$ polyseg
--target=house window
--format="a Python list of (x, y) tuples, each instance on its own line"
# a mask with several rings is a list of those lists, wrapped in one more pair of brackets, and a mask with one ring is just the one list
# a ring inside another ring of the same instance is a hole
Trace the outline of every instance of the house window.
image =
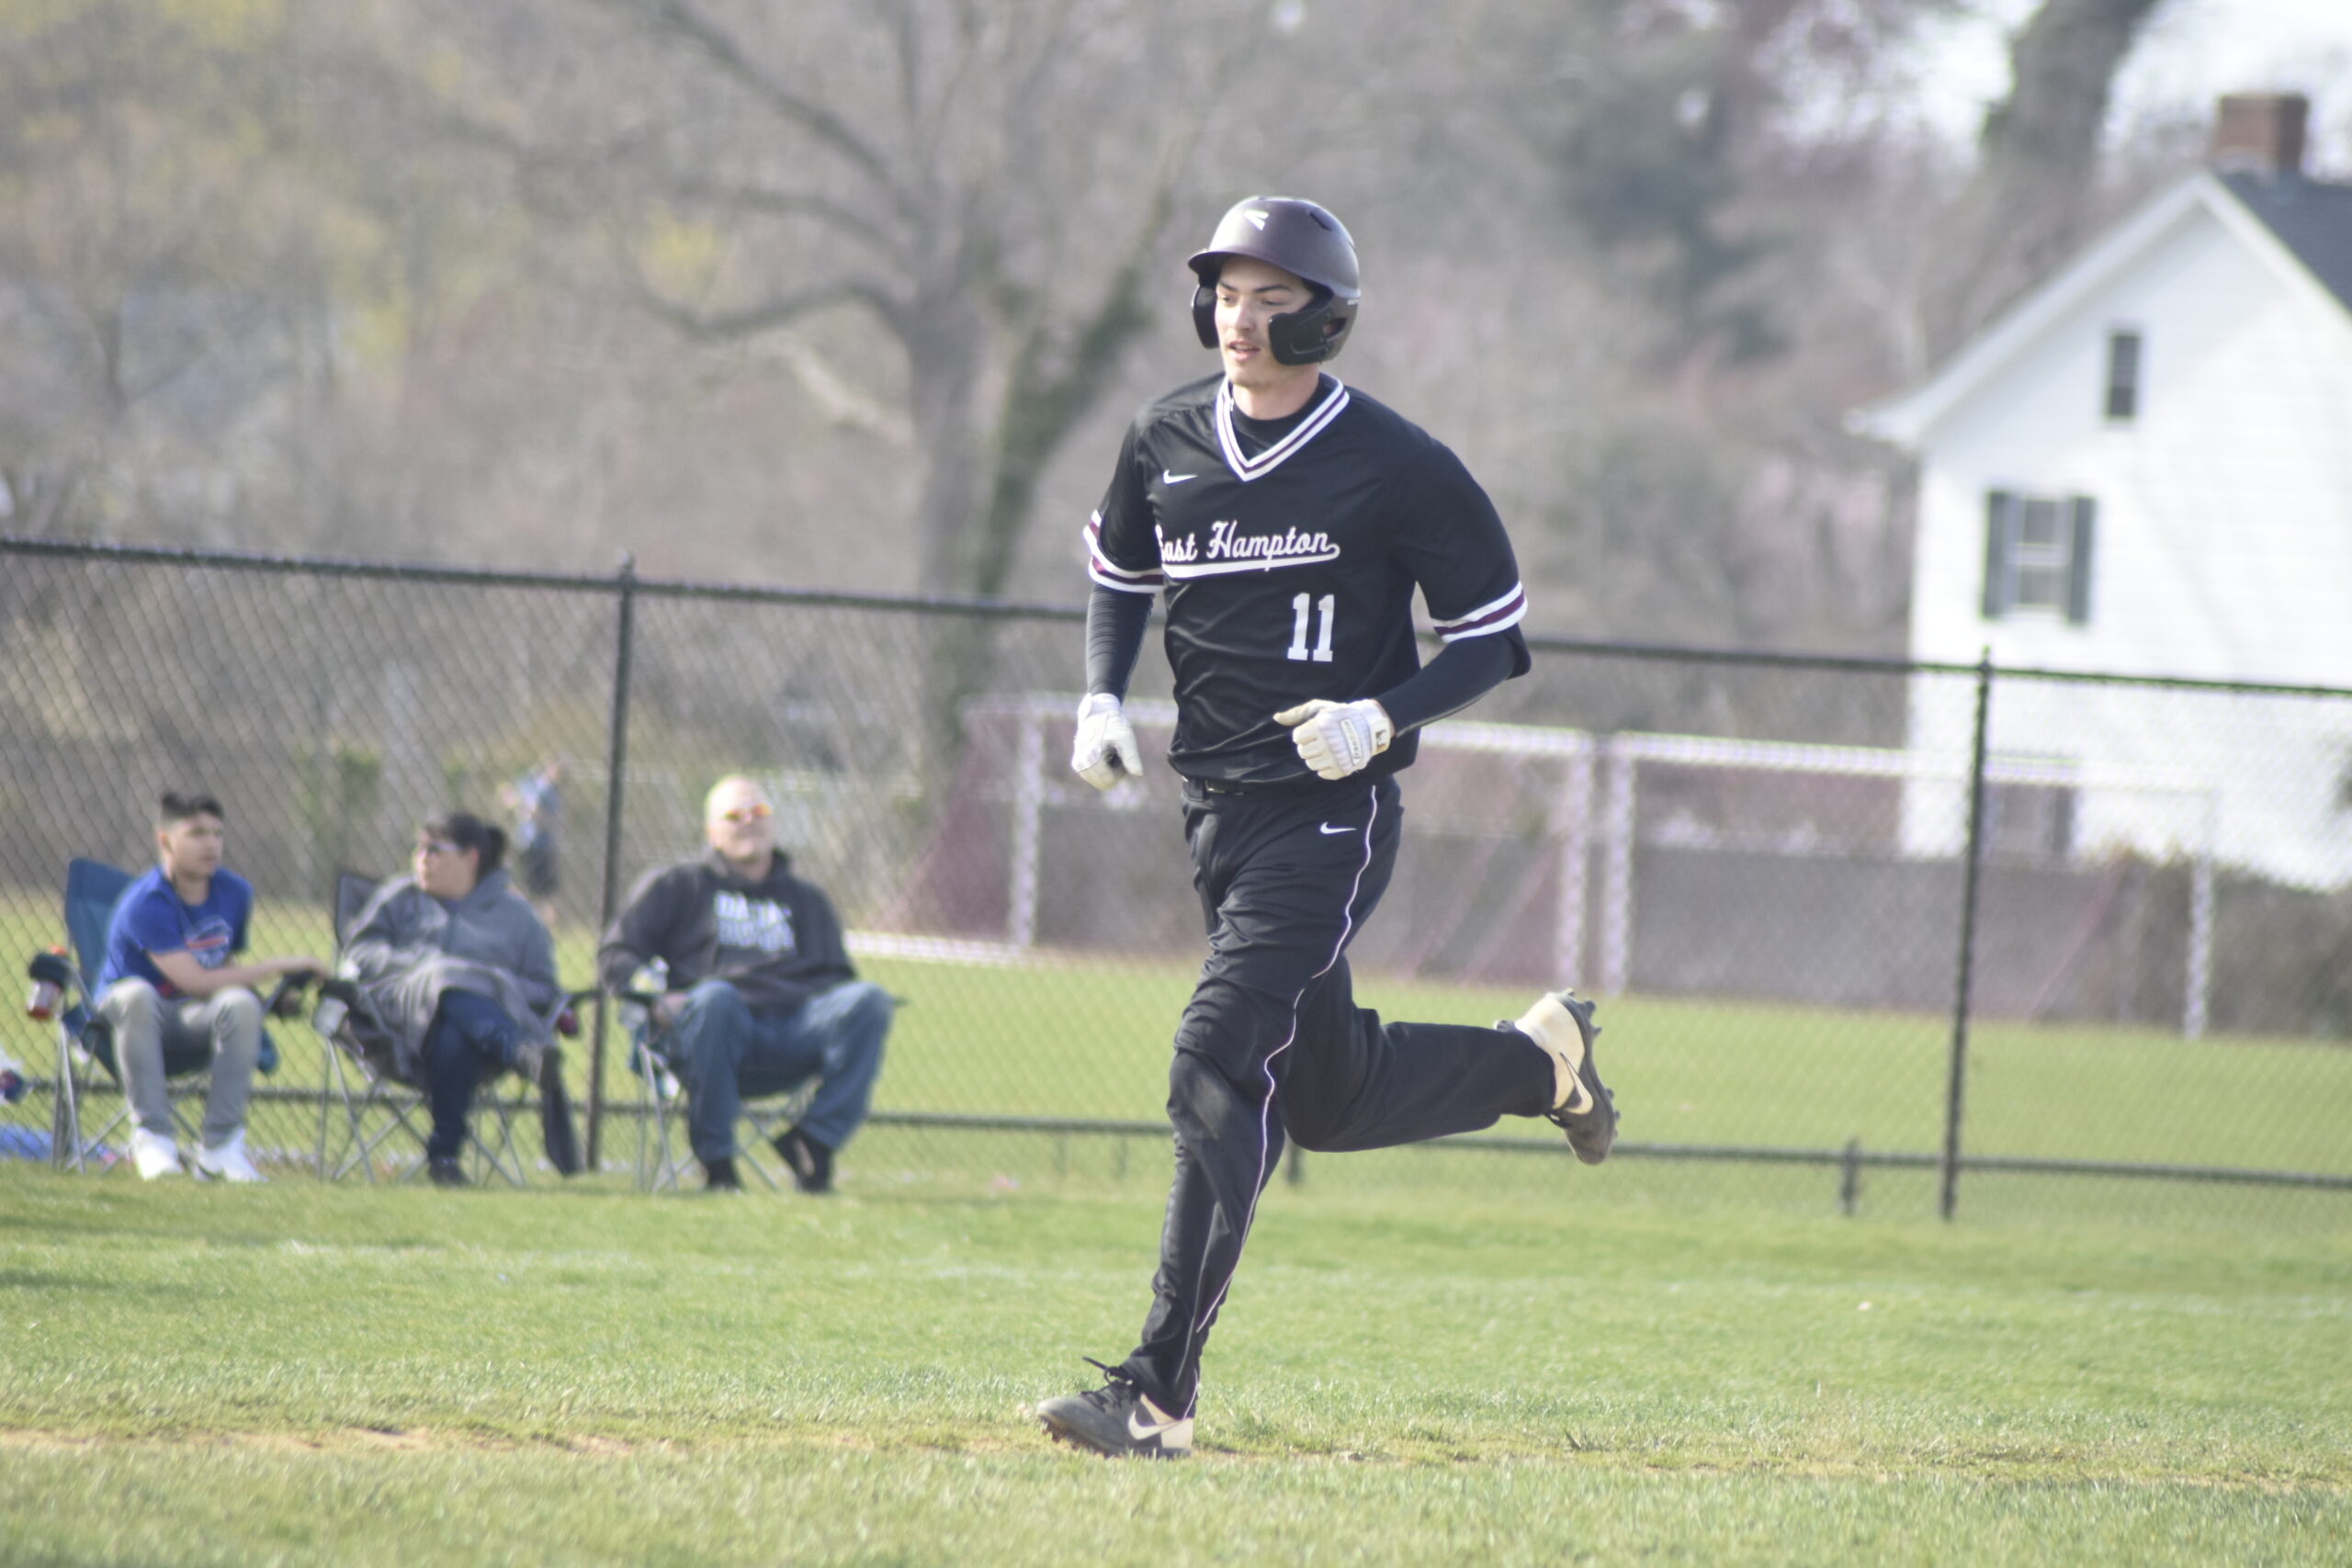
[(2041, 496), (1997, 491), (1987, 494), (1985, 573), (1982, 601), (1984, 619), (2057, 615), (2075, 625), (2088, 624), (2096, 510), (2092, 498)]
[(2136, 420), (2140, 399), (2142, 341), (2139, 332), (2118, 330), (2109, 335), (2105, 400), (2105, 416), (2109, 422), (2127, 423)]
[(2073, 851), (2075, 833), (2076, 791), (2068, 785), (1987, 783), (1985, 789), (1983, 842), (1988, 858), (2015, 863), (2044, 863), (2067, 860)]

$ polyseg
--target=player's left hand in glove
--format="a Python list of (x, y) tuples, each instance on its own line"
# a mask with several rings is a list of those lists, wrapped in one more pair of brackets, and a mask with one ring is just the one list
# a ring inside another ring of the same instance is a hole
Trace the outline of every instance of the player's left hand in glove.
[(1084, 781), (1098, 790), (1108, 790), (1123, 777), (1141, 775), (1141, 750), (1134, 731), (1124, 714), (1120, 699), (1107, 692), (1088, 695), (1080, 706), (1071, 766)]
[(1292, 728), (1293, 743), (1308, 768), (1326, 780), (1339, 780), (1362, 770), (1377, 755), (1386, 750), (1394, 738), (1394, 725), (1377, 700), (1366, 699), (1342, 705), (1321, 698), (1273, 714), (1273, 722)]

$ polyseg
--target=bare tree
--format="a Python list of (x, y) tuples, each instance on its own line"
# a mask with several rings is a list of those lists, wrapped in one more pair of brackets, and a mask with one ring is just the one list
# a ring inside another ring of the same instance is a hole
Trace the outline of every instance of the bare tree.
[[(1476, 121), (1535, 164), (1517, 227), (1551, 243), (1552, 288), (1511, 290), (1521, 340), (1544, 345), (1543, 359), (1508, 373), (1522, 405), (1572, 410), (1548, 445), (1541, 478), (1525, 485), (1522, 559), (1544, 619), (1590, 634), (1727, 644), (1893, 649), (1901, 644), (1908, 582), (1905, 514), (1890, 504), (1884, 455), (1842, 432), (1842, 410), (1884, 385), (1893, 309), (1855, 298), (1847, 254), (1887, 206), (1920, 202), (1886, 121), (1859, 109), (1913, 25), (1945, 7), (1937, 0), (1758, 0), (1702, 8), (1644, 0), (1591, 0), (1577, 6), (1489, 6), (1470, 33), (1487, 83)], [(1555, 400), (1526, 395), (1553, 358), (1574, 364)]]
[(1014, 0), (985, 6), (938, 0), (832, 0), (782, 8), (706, 0), (564, 0), (490, 17), (462, 7), (438, 17), (490, 71), (443, 96), (443, 109), (511, 152), (605, 235), (639, 302), (700, 342), (791, 341), (790, 365), (833, 400), (902, 407), (914, 449), (921, 589), (989, 596), (1003, 588), (1043, 471), (1148, 321), (1162, 234), (1217, 93), (1234, 85), (1236, 45), (1267, 40), (1262, 7), (1232, 0), (1177, 14), (1146, 0)]
[(33, 533), (162, 532), (218, 541), (269, 475), (234, 456), (285, 416), (287, 389), (301, 367), (288, 309), (300, 308), (308, 205), (296, 195), (307, 179), (293, 148), (286, 75), (274, 28), (218, 29), (165, 8), (94, 1), (43, 10), (0, 36), (0, 479), (12, 528)]
[(2094, 218), (2099, 143), (2113, 82), (2143, 25), (2165, 0), (2046, 0), (2011, 42), (2013, 79), (2009, 95), (1987, 113), (1979, 141), (1979, 160), (1969, 184), (1941, 224), (1928, 290), (1928, 337), (1932, 355), (1949, 352), (2051, 270), (2083, 240)]
[[(1075, 593), (1074, 533), (1033, 527), (1034, 513), (1083, 516), (1132, 402), (1211, 364), (1184, 329), (1182, 253), (1227, 201), (1254, 188), (1311, 194), (1343, 213), (1365, 248), (1367, 319), (1341, 371), (1456, 443), (1517, 525), (1539, 620), (1563, 629), (1698, 640), (1898, 647), (1907, 575), (1883, 457), (1843, 434), (1838, 416), (1921, 366), (1931, 282), (1940, 344), (2050, 265), (2117, 194), (2091, 173), (2108, 82), (2156, 0), (2049, 0), (2017, 40), (2018, 87), (1986, 130), (1981, 169), (1869, 118), (1892, 43), (1951, 0), (384, 0), (361, 7), (300, 0), (214, 28), (207, 8), (71, 0), (0, 36), (0, 527), (602, 568), (627, 544), (669, 570), (952, 593)], [(986, 660), (944, 638), (932, 652), (938, 715)]]

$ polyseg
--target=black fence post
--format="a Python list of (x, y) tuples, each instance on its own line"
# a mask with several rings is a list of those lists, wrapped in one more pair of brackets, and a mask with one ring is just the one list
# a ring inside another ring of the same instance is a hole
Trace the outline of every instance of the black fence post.
[(1973, 953), (1984, 851), (1987, 725), (1993, 669), (1990, 647), (1985, 648), (1977, 667), (1976, 698), (1971, 759), (1962, 905), (1953, 1030), (1949, 1066), (1944, 1143), (1940, 1164), (1939, 1208), (1940, 1217), (1949, 1222), (1956, 1211), (1966, 1052), (1973, 976)]
[[(604, 865), (597, 926), (598, 939), (610, 926), (617, 909), (628, 724), (633, 645), (636, 583), (633, 556), (624, 553), (616, 577), (618, 595), (616, 660), (608, 723), (607, 786)], [(603, 1092), (607, 1030), (607, 1002), (601, 989), (594, 1005), (595, 1013), (588, 1089), (586, 1166), (591, 1172), (601, 1168), (601, 1133), (604, 1105)]]

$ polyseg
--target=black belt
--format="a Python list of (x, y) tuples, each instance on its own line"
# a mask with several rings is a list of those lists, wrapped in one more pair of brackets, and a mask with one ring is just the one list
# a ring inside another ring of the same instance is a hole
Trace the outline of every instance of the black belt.
[(1184, 790), (1187, 795), (1197, 800), (1204, 797), (1269, 799), (1298, 798), (1346, 787), (1356, 781), (1329, 781), (1309, 773), (1295, 779), (1247, 783), (1184, 777)]

